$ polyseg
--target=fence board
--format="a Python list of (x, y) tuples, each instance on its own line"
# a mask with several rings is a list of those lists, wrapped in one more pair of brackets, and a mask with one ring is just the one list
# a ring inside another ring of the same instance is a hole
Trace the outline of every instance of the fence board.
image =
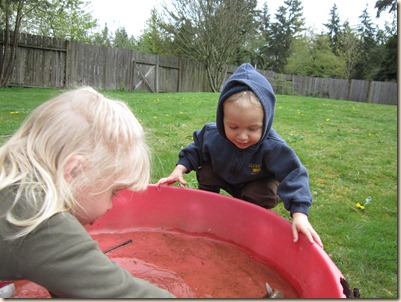
[(370, 99), (367, 101), (371, 103), (382, 104), (395, 104), (397, 101), (398, 89), (397, 85), (394, 85), (394, 83), (384, 82), (379, 82), (373, 81), (371, 86)]
[(180, 58), (180, 87), (179, 92), (211, 92), (212, 90), (209, 84), (207, 73), (205, 69), (201, 63), (188, 59), (184, 58)]
[(359, 102), (364, 102), (367, 100), (369, 88), (369, 81), (359, 80), (350, 80), (350, 85), (348, 97), (347, 99)]

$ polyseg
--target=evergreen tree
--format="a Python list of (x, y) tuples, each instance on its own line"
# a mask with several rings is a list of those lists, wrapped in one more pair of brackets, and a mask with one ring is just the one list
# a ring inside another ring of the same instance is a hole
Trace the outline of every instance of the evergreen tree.
[(384, 53), (380, 68), (375, 78), (380, 81), (397, 81), (397, 76), (398, 72), (397, 67), (397, 57), (398, 53), (397, 49), (398, 43), (397, 34), (393, 35), (395, 36), (390, 37), (388, 41), (384, 47), (385, 47)]
[(353, 77), (355, 67), (360, 60), (361, 55), (360, 48), (360, 42), (357, 34), (349, 25), (348, 20), (343, 24), (341, 32), (338, 37), (338, 41), (337, 45), (336, 52), (343, 62), (344, 66), (344, 78), (349, 79)]
[(359, 49), (360, 53), (360, 58), (356, 66), (353, 74), (353, 78), (358, 79), (372, 80), (374, 72), (376, 65), (381, 61), (376, 58), (372, 55), (376, 50), (376, 39), (377, 27), (373, 27), (373, 24), (371, 18), (368, 13), (367, 6), (359, 17), (361, 23), (357, 26), (357, 32), (359, 36), (359, 41), (360, 45)]
[(275, 15), (276, 21), (271, 24), (270, 29), (266, 36), (267, 44), (265, 48), (265, 55), (267, 63), (267, 67), (272, 70), (279, 73), (283, 71), (284, 67), (289, 56), (289, 51), (292, 37), (290, 32), (289, 25), (286, 18), (287, 10), (286, 6), (280, 6), (277, 11)]
[(100, 33), (94, 33), (92, 37), (92, 42), (97, 45), (102, 46), (111, 46), (111, 39), (108, 27), (106, 22), (104, 27)]
[(133, 36), (129, 37), (127, 32), (125, 28), (121, 27), (116, 30), (114, 38), (112, 42), (112, 46), (115, 47), (122, 48), (126, 48), (133, 49), (133, 50), (137, 49), (137, 44), (135, 39)]
[(304, 32), (305, 28), (305, 20), (303, 17), (303, 7), (301, 1), (302, 0), (285, 0), (283, 4), (286, 4), (288, 8), (288, 23), (290, 28), (290, 32), (291, 32), (294, 38), (300, 37), (303, 32)]
[(338, 40), (341, 29), (340, 24), (340, 20), (338, 10), (336, 3), (334, 3), (334, 4), (330, 11), (330, 18), (327, 23), (323, 24), (328, 30), (327, 35), (328, 36), (331, 43), (331, 46), (333, 53), (337, 55), (337, 48)]
[(259, 21), (258, 25), (257, 32), (258, 37), (257, 38), (258, 44), (254, 51), (255, 52), (253, 64), (257, 66), (257, 68), (264, 69), (268, 69), (268, 65), (267, 65), (270, 60), (267, 49), (266, 40), (268, 36), (271, 29), (271, 20), (269, 11), (268, 7), (266, 3), (264, 3), (261, 12), (259, 16)]
[(158, 54), (171, 54), (171, 41), (170, 41), (160, 25), (162, 21), (161, 20), (156, 9), (155, 8), (151, 10), (151, 14), (150, 18), (146, 22), (146, 27), (143, 32), (139, 39), (138, 46), (138, 50), (145, 53)]
[(266, 44), (263, 55), (265, 56), (267, 62), (266, 66), (276, 72), (280, 73), (284, 71), (284, 68), (291, 53), (290, 52), (291, 44), (293, 40), (300, 36), (304, 30), (303, 8), (301, 2), (298, 0), (287, 0), (283, 3), (287, 6), (280, 6), (275, 15), (276, 22), (271, 23), (270, 30), (266, 32)]
[(376, 17), (379, 18), (381, 13), (382, 12), (387, 9), (388, 9), (391, 14), (391, 12), (396, 13), (397, 11), (397, 0), (378, 0), (377, 2), (376, 0), (375, 8), (377, 8), (377, 13)]
[(397, 17), (397, 0), (377, 0), (375, 7), (377, 9), (377, 13), (376, 18), (380, 17), (381, 12), (388, 10), (389, 13), (393, 13), (393, 19), (390, 23), (386, 21), (385, 30), (378, 33), (378, 42), (380, 46), (382, 52), (380, 65), (374, 79), (381, 81), (397, 81), (397, 77), (398, 71), (397, 72), (398, 52)]
[(244, 44), (238, 46), (238, 48), (235, 59), (232, 63), (238, 66), (245, 62), (250, 62), (254, 66), (259, 69), (265, 69), (265, 61), (261, 53), (261, 49), (263, 49), (265, 42), (263, 37), (266, 30), (266, 26), (270, 26), (270, 18), (268, 8), (265, 2), (261, 10), (255, 10), (255, 30), (249, 32), (248, 36)]
[(380, 48), (382, 53), (381, 58), (380, 66), (377, 71), (374, 80), (383, 81), (397, 81), (397, 76), (398, 72), (397, 68), (397, 64), (394, 63), (398, 61), (398, 44), (397, 25), (395, 17), (392, 23), (386, 22), (385, 29), (384, 31), (380, 31)]

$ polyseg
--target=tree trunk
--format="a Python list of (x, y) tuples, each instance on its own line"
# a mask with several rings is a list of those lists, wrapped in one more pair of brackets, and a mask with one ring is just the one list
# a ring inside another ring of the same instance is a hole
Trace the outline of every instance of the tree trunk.
[(2, 32), (3, 48), (3, 54), (2, 59), (0, 63), (0, 87), (5, 86), (9, 79), (12, 74), (14, 67), (17, 54), (18, 45), (19, 39), (19, 34), (20, 26), (22, 18), (22, 11), (24, 4), (24, 0), (18, 0), (18, 5), (15, 25), (14, 28), (14, 32), (11, 32), (9, 23), (10, 18), (11, 2), (10, 0), (5, 0), (6, 23), (6, 27), (4, 32)]

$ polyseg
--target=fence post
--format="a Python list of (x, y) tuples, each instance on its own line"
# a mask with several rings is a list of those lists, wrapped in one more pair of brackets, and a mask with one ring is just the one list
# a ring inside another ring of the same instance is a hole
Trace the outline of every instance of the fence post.
[(159, 66), (159, 61), (160, 55), (158, 55), (156, 56), (156, 60), (155, 77), (155, 90), (158, 94), (159, 90), (159, 71), (160, 73)]
[(132, 92), (133, 90), (134, 84), (133, 82), (134, 78), (133, 71), (133, 59), (134, 53), (135, 52), (131, 51), (130, 56), (130, 61), (129, 59), (130, 65), (128, 71), (128, 82), (129, 84), (128, 91)]
[(177, 87), (177, 92), (181, 92), (181, 84), (182, 68), (182, 62), (181, 57), (177, 58), (179, 59), (179, 67), (178, 72)]
[(132, 83), (133, 91), (136, 91), (135, 78), (136, 69), (135, 54), (132, 59)]
[(369, 81), (368, 90), (367, 96), (365, 102), (367, 103), (371, 103), (371, 95), (372, 91), (373, 83), (372, 81)]
[(350, 96), (352, 88), (352, 83), (353, 83), (352, 79), (347, 80), (349, 81), (348, 89), (346, 99), (349, 100), (350, 100)]
[(65, 75), (64, 88), (70, 87), (69, 86), (69, 71), (70, 53), (70, 44), (68, 40), (65, 40), (66, 57), (65, 62)]

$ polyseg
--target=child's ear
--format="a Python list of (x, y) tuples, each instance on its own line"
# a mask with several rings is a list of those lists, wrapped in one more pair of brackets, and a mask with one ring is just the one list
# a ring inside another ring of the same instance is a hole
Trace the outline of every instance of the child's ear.
[(79, 155), (75, 155), (70, 158), (67, 162), (64, 167), (64, 175), (65, 179), (68, 183), (72, 182), (74, 178), (76, 178), (79, 173), (81, 173), (87, 162), (86, 158), (83, 156)]

